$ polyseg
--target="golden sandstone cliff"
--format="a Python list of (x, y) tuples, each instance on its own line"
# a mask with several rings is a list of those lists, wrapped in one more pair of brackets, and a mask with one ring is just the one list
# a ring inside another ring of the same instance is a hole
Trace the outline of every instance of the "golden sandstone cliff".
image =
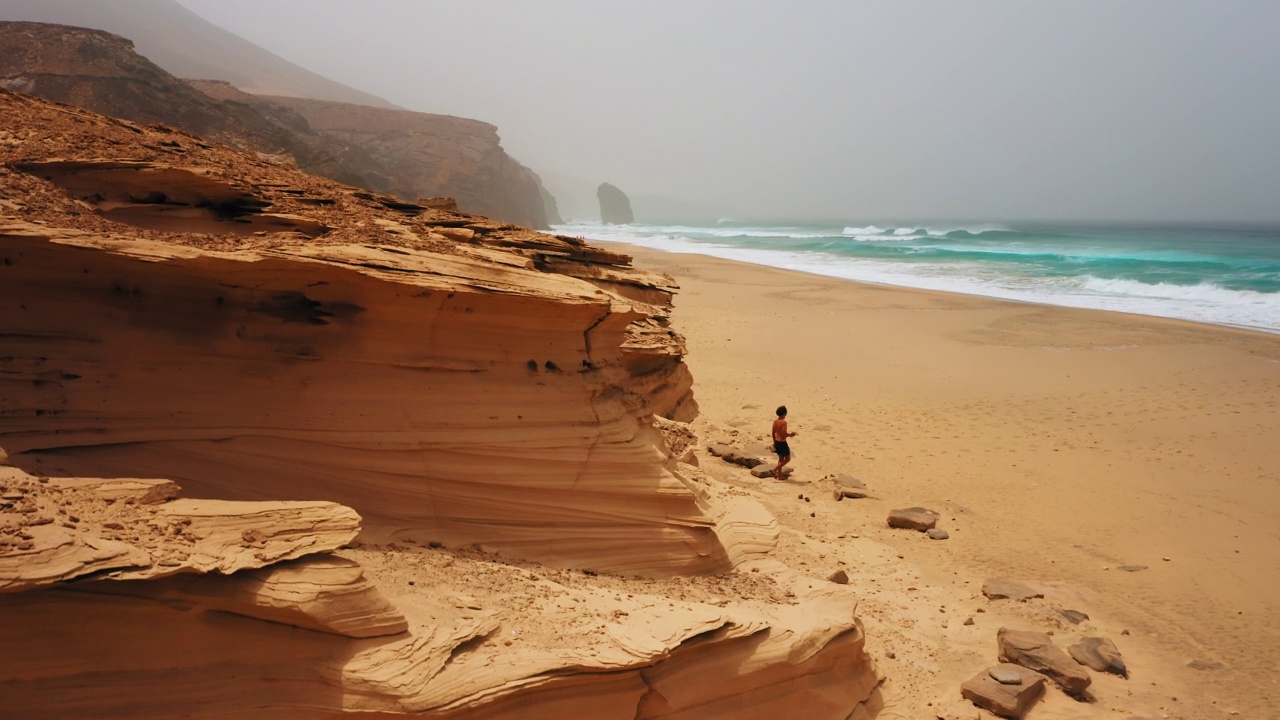
[(549, 717), (866, 717), (877, 709), (879, 676), (866, 654), (848, 588), (810, 583), (767, 557), (777, 528), (762, 507), (682, 464), (666, 438), (696, 413), (680, 337), (668, 327), (671, 280), (631, 267), (629, 258), (581, 242), (337, 185), (164, 127), (146, 127), (0, 90), (0, 445), (8, 453), (0, 477), (0, 684), (15, 717), (334, 717), (346, 713), (462, 718)]

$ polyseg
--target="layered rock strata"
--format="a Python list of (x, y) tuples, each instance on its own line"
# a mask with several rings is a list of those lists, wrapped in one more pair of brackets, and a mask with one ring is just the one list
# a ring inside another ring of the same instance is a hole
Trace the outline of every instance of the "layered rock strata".
[(795, 586), (787, 591), (776, 580), (740, 575), (682, 591), (687, 600), (617, 590), (581, 574), (506, 566), (478, 557), (388, 546), (340, 550), (359, 530), (357, 514), (337, 504), (316, 502), (266, 503), (176, 499), (177, 486), (166, 480), (40, 478), (0, 466), (0, 643), (0, 687), (13, 717), (163, 718), (233, 716), (319, 718), (343, 714), (461, 718), (577, 716), (630, 718), (771, 717), (800, 702), (814, 709), (817, 717), (866, 717), (878, 707), (880, 677), (863, 650), (863, 632), (848, 615), (848, 598)]
[[(627, 572), (692, 572), (726, 568), (729, 561), (710, 520), (684, 482), (665, 468), (644, 392), (656, 391), (673, 414), (689, 413), (689, 381), (678, 336), (652, 331), (664, 325), (670, 281), (629, 267), (625, 256), (467, 216), (378, 198), (259, 163), (260, 178), (231, 179), (227, 162), (250, 160), (206, 152), (181, 134), (156, 132), (155, 149), (123, 160), (35, 159), (43, 143), (60, 141), (55, 116), (6, 150), (11, 188), (33, 191), (15, 213), (37, 219), (39, 202), (61, 203), (83, 230), (12, 220), (0, 227), (0, 330), (6, 391), (0, 411), (0, 438), (24, 467), (38, 460), (72, 475), (90, 467), (110, 474), (171, 476), (202, 495), (233, 498), (319, 498), (347, 503), (365, 515), (370, 532), (457, 544), (479, 543), (511, 555)], [(50, 107), (6, 93), (11, 127), (22, 127), (20, 110), (52, 112)], [(124, 234), (109, 220), (130, 220), (149, 232)], [(106, 130), (152, 133), (83, 115)]]
[(668, 329), (671, 279), (632, 269), (626, 256), (461, 213), (339, 186), (166, 128), (147, 128), (0, 90), (0, 444), (7, 449), (0, 485), (0, 688), (14, 717), (331, 717), (335, 716), (713, 718), (777, 717), (802, 706), (813, 719), (874, 716), (881, 678), (865, 652), (849, 588), (814, 584), (765, 559), (776, 541), (777, 525), (756, 501), (676, 461), (691, 437), (651, 416), (694, 413), (680, 337)]

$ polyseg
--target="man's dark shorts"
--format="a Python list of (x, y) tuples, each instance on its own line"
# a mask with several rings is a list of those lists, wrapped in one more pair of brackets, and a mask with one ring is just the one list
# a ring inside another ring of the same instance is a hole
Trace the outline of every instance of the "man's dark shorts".
[(790, 458), (791, 454), (789, 444), (785, 441), (774, 441), (774, 450), (780, 459)]

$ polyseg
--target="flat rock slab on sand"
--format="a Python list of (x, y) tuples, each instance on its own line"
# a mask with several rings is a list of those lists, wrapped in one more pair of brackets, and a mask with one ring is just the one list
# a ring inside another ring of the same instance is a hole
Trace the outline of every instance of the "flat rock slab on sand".
[(982, 671), (961, 685), (961, 695), (976, 705), (1002, 717), (1021, 719), (1042, 696), (1044, 691), (1045, 677), (1038, 672), (1015, 664), (1004, 663)]
[(1075, 697), (1082, 696), (1093, 680), (1088, 672), (1057, 646), (1047, 634), (1033, 631), (1024, 631), (1000, 628), (997, 639), (1000, 659), (1042, 673), (1060, 686), (1069, 694)]
[(1069, 654), (1078, 662), (1096, 671), (1109, 673), (1128, 678), (1127, 667), (1118, 649), (1110, 639), (1098, 637), (1085, 637), (1078, 642), (1068, 647)]
[[(769, 463), (765, 463), (751, 468), (751, 474), (758, 478), (770, 477), (773, 471), (774, 465)], [(783, 479), (789, 478), (794, 470), (790, 467), (784, 466), (782, 469)]]
[(839, 473), (832, 477), (838, 485), (833, 492), (833, 496), (836, 501), (840, 501), (846, 498), (855, 499), (865, 498), (870, 496), (865, 484), (860, 480), (854, 477), (844, 473)]
[(712, 444), (707, 447), (707, 451), (712, 455), (718, 457), (727, 462), (749, 468), (755, 468), (767, 462), (764, 459), (727, 445), (719, 444)]
[(924, 532), (934, 528), (939, 517), (937, 512), (920, 507), (893, 509), (889, 515), (887, 521), (889, 527), (909, 529)]
[(1089, 615), (1082, 611), (1071, 609), (1059, 609), (1058, 612), (1062, 617), (1073, 624), (1077, 625), (1084, 621), (1089, 619)]
[(1022, 584), (1006, 578), (989, 578), (984, 582), (982, 592), (988, 599), (1011, 599), (1023, 601), (1034, 598), (1042, 598), (1043, 594), (1032, 589)]

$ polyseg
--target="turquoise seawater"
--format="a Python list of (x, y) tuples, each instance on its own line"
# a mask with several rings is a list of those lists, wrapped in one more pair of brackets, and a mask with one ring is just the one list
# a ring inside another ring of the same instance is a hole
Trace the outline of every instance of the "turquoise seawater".
[(1111, 310), (1280, 332), (1280, 227), (1108, 226), (1100, 225), (893, 223), (860, 224), (744, 223), (723, 222), (707, 226), (576, 223), (557, 227), (558, 232), (595, 239), (619, 241), (672, 252), (691, 252), (849, 279), (1066, 306)]

